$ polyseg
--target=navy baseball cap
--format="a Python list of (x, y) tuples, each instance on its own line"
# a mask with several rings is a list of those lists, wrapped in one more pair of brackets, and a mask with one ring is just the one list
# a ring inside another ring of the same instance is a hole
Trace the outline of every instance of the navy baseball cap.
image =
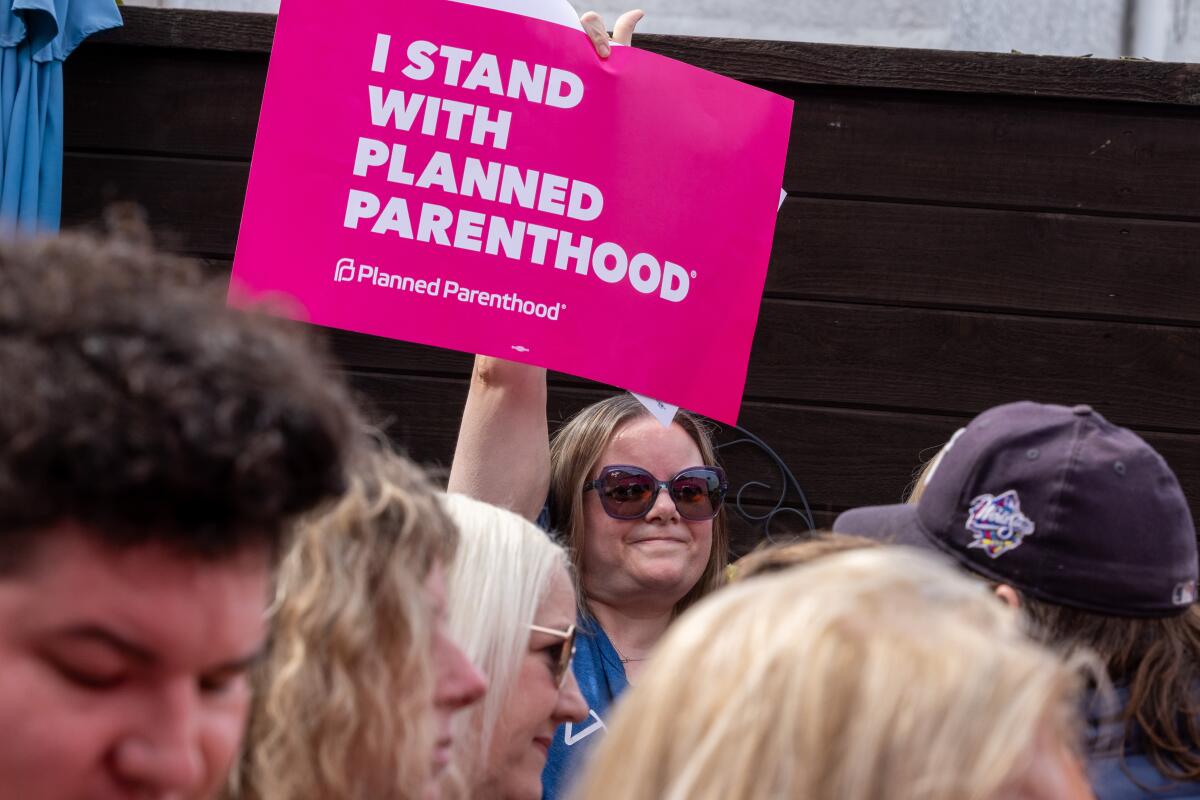
[(1161, 456), (1135, 433), (1110, 423), (1087, 405), (1071, 407), (1021, 402), (994, 407), (975, 418), (945, 446), (916, 504), (856, 508), (838, 516), (834, 531), (944, 551), (974, 572), (1047, 602), (1115, 616), (1158, 617), (1180, 614), (1196, 601), (1198, 572), (1196, 528), (1177, 478)]

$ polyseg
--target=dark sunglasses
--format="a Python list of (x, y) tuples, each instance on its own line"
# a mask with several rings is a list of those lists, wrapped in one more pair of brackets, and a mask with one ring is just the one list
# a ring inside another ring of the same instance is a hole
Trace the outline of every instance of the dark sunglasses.
[(628, 520), (643, 517), (651, 510), (661, 489), (667, 490), (681, 517), (693, 521), (710, 520), (717, 515), (728, 487), (726, 476), (721, 468), (713, 466), (697, 466), (682, 470), (668, 481), (660, 481), (646, 469), (625, 465), (610, 465), (602, 468), (599, 477), (585, 484), (584, 492), (596, 489), (604, 512), (615, 519)]
[(573, 623), (564, 631), (532, 624), (528, 627), (533, 631), (555, 636), (562, 639), (559, 649), (554, 662), (553, 675), (557, 685), (561, 689), (571, 668), (576, 649), (576, 627)]

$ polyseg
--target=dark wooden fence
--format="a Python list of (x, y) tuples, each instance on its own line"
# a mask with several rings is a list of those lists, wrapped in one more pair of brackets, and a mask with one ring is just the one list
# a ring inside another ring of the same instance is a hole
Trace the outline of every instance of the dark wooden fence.
[[(1071, 404), (1085, 402), (1143, 434), (1174, 466), (1200, 519), (1200, 65), (927, 51), (642, 35), (636, 45), (788, 95), (797, 102), (785, 186), (790, 195), (781, 212), (741, 420), (779, 452), (806, 490), (820, 525), (848, 506), (899, 501), (915, 467), (969, 417), (996, 403), (1025, 398)], [(137, 200), (176, 248), (227, 269), (233, 252), (274, 26), (271, 15), (125, 9), (125, 29), (89, 40), (66, 64), (65, 225), (89, 222), (111, 199)], [(334, 350), (353, 380), (388, 421), (391, 434), (425, 463), (449, 465), (471, 357), (358, 335), (334, 334)], [(566, 375), (552, 376), (551, 415), (555, 420), (609, 391)], [(737, 477), (780, 485), (764, 459), (739, 444), (726, 450), (726, 462)], [(748, 508), (767, 511), (772, 492), (750, 486)], [(742, 525), (739, 549), (755, 537)], [(798, 523), (780, 518), (776, 531)]]

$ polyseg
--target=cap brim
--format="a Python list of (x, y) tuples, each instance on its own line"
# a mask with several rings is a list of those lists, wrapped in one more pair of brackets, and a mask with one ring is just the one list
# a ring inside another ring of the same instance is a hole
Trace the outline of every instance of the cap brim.
[(852, 534), (876, 540), (882, 543), (935, 549), (939, 549), (924, 532), (917, 515), (917, 506), (909, 504), (863, 507), (849, 510), (838, 515), (832, 528), (835, 533)]

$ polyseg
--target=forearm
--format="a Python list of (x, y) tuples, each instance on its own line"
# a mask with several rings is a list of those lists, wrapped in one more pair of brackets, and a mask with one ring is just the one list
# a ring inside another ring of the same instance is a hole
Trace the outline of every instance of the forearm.
[(546, 371), (542, 368), (477, 355), (449, 478), (448, 490), (465, 494), (512, 510), (531, 520), (537, 517), (545, 501), (549, 485), (549, 445), (548, 440)]

